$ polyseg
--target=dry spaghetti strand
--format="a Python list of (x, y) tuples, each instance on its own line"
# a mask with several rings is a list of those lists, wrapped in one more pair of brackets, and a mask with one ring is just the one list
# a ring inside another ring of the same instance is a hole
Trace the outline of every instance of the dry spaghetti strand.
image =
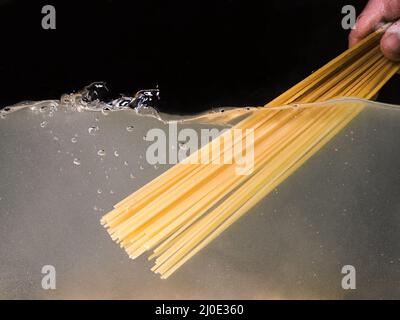
[[(177, 270), (187, 261), (247, 212), (317, 152), (362, 111), (363, 107), (355, 103), (351, 106), (329, 105), (323, 108), (270, 108), (287, 104), (323, 101), (342, 96), (350, 96), (368, 99), (372, 98), (399, 69), (399, 64), (387, 60), (380, 51), (379, 44), (382, 32), (378, 31), (370, 35), (356, 46), (348, 50), (272, 101), (264, 108), (258, 109), (231, 129), (190, 155), (184, 162), (176, 165), (117, 204), (114, 209), (103, 217), (101, 222), (108, 230), (112, 238), (124, 248), (131, 258), (135, 258), (149, 250), (154, 250), (149, 259), (156, 259), (152, 271), (160, 274), (163, 279), (167, 278)], [(254, 168), (250, 175), (236, 175), (233, 161), (216, 164), (213, 162), (221, 158), (229, 160), (246, 151), (245, 142), (251, 132), (254, 132)], [(232, 132), (236, 129), (240, 129), (245, 133), (239, 138), (234, 140)], [(209, 159), (205, 163), (200, 160)]]

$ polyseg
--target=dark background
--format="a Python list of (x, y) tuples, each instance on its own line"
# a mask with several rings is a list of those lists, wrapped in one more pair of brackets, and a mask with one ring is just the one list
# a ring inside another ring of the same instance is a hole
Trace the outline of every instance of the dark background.
[[(201, 1), (104, 1), (24, 1), (0, 0), (0, 29), (1, 35), (0, 72), (0, 107), (26, 100), (35, 100), (59, 98), (61, 94), (76, 91), (95, 81), (106, 81), (114, 97), (121, 93), (132, 95), (138, 90), (159, 87), (161, 98), (160, 110), (178, 113), (190, 113), (220, 106), (262, 105), (346, 49), (348, 31), (341, 29), (341, 8), (347, 4), (354, 4), (359, 14), (367, 1), (362, 0), (306, 0), (302, 1), (284, 0), (247, 1), (227, 0)], [(41, 9), (46, 3), (56, 7), (56, 30), (43, 30), (41, 26), (42, 16)], [(382, 91), (379, 100), (394, 103), (400, 103), (400, 95), (396, 92), (400, 85), (399, 77), (395, 77)]]

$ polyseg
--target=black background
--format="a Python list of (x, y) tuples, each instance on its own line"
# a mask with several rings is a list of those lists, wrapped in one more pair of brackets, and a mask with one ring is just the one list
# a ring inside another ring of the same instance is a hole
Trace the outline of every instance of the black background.
[[(342, 6), (353, 3), (359, 14), (367, 1), (362, 0), (306, 0), (302, 1), (284, 0), (245, 1), (231, 0), (197, 1), (104, 1), (22, 1), (0, 0), (0, 22), (1, 42), (0, 65), (0, 107), (24, 100), (39, 100), (59, 97), (63, 93), (76, 91), (95, 81), (106, 81), (115, 97), (120, 93), (132, 95), (138, 90), (159, 87), (161, 96), (160, 110), (177, 113), (190, 113), (221, 106), (262, 105), (346, 49), (348, 31), (341, 28)], [(41, 10), (46, 3), (56, 7), (56, 30), (44, 30), (41, 26), (42, 15)], [(400, 83), (398, 75), (382, 90), (379, 100), (394, 103), (400, 103), (400, 95), (396, 94)]]

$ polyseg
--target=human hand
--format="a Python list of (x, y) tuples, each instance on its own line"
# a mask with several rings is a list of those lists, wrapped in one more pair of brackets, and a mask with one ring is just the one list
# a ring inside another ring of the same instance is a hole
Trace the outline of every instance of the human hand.
[(370, 0), (358, 18), (355, 27), (351, 32), (349, 36), (349, 46), (352, 46), (377, 29), (386, 23), (390, 22), (394, 22), (385, 32), (381, 40), (381, 49), (384, 55), (389, 59), (395, 61), (400, 61), (400, 0)]

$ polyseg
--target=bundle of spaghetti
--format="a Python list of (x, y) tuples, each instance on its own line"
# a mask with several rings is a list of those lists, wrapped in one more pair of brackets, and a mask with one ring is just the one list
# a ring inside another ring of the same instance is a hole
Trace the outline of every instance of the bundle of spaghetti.
[[(113, 210), (102, 218), (101, 223), (107, 228), (113, 240), (117, 241), (126, 251), (132, 259), (149, 250), (154, 250), (149, 259), (155, 259), (153, 271), (160, 274), (162, 278), (167, 278), (187, 261), (273, 190), (321, 148), (362, 111), (363, 105), (355, 103), (341, 107), (336, 103), (322, 107), (297, 108), (292, 104), (324, 101), (343, 96), (350, 96), (368, 99), (372, 98), (391, 77), (399, 70), (399, 64), (389, 61), (382, 55), (379, 46), (382, 30), (370, 35), (360, 43), (348, 50), (272, 101), (263, 108), (259, 108), (232, 128), (187, 157), (184, 162), (179, 163), (116, 205)], [(235, 157), (249, 151), (245, 141), (254, 132), (254, 168), (242, 176), (236, 173)], [(238, 129), (246, 133), (235, 139), (233, 132)], [(278, 107), (289, 104), (293, 106), (284, 108)], [(224, 159), (223, 164), (218, 160)]]

